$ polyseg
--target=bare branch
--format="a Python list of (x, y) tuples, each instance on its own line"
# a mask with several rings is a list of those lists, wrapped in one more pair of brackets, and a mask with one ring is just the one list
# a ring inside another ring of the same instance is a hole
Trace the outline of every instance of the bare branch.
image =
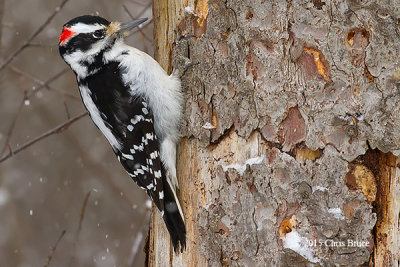
[(69, 0), (63, 0), (60, 5), (56, 7), (54, 11), (46, 20), (31, 36), (6, 59), (0, 66), (0, 71), (4, 69), (11, 61), (15, 59), (15, 57), (19, 55), (25, 48), (29, 46), (33, 39), (42, 32), (45, 27), (51, 22), (57, 13), (61, 11), (61, 10), (64, 6)]
[(45, 263), (44, 267), (48, 267), (50, 264), (52, 258), (56, 250), (59, 243), (65, 234), (66, 232), (66, 230), (63, 230), (61, 233), (61, 234), (57, 240), (54, 246), (53, 246), (51, 251), (48, 257), (46, 264)]
[(9, 154), (0, 158), (0, 163), (3, 162), (8, 159), (22, 151), (34, 144), (51, 135), (60, 133), (67, 129), (72, 124), (87, 115), (89, 114), (86, 111), (68, 120), (54, 128), (31, 140), (25, 143), (21, 146), (15, 149), (11, 150)]

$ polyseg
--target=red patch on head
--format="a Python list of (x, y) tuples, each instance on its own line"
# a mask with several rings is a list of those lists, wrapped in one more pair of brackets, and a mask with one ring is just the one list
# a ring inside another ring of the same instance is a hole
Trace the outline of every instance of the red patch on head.
[(70, 30), (69, 28), (65, 27), (64, 27), (62, 32), (60, 36), (59, 43), (59, 45), (63, 45), (67, 40), (76, 34), (76, 32)]

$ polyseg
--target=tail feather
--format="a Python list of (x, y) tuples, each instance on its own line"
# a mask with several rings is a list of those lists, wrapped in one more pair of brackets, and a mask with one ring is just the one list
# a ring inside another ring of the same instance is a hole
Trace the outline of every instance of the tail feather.
[(184, 221), (183, 216), (179, 202), (174, 191), (171, 186), (169, 182), (166, 182), (164, 188), (164, 209), (163, 218), (165, 222), (167, 228), (170, 234), (175, 253), (177, 252), (180, 245), (181, 249), (181, 253), (186, 247), (186, 230)]

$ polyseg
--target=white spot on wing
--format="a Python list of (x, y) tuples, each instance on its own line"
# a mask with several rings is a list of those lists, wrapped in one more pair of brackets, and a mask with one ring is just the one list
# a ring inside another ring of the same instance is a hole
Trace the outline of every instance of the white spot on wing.
[(159, 199), (163, 199), (164, 197), (164, 192), (162, 191), (160, 192), (159, 193)]
[(131, 118), (131, 123), (134, 125), (141, 121), (142, 120), (144, 120), (144, 117), (141, 115), (135, 115), (135, 116), (132, 120)]
[(127, 128), (130, 132), (135, 128), (131, 125), (128, 125)]
[(143, 151), (144, 147), (144, 145), (142, 144), (138, 146), (134, 145), (133, 146), (134, 149), (136, 150)]
[(160, 171), (156, 171), (155, 170), (154, 175), (156, 178), (161, 178), (161, 171), (159, 170)]
[(142, 165), (141, 168), (145, 171), (147, 172), (149, 169), (148, 167)]
[(146, 133), (146, 139), (153, 140), (154, 138), (154, 137), (153, 133)]
[(148, 186), (147, 184), (147, 189), (150, 190), (155, 187), (154, 186), (153, 184), (149, 184)]
[(132, 155), (128, 154), (125, 154), (121, 152), (122, 156), (127, 159), (132, 160), (134, 159)]

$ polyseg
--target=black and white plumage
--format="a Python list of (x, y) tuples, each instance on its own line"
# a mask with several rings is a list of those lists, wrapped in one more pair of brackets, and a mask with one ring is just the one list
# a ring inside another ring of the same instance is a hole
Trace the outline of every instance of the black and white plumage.
[(178, 186), (176, 174), (176, 144), (179, 138), (178, 128), (182, 115), (183, 98), (179, 79), (173, 75), (168, 75), (155, 60), (148, 55), (132, 47), (125, 45), (123, 39), (124, 33), (143, 22), (143, 19), (123, 24), (108, 21), (100, 17), (94, 16), (83, 16), (72, 19), (64, 25), (59, 44), (60, 55), (75, 73), (83, 102), (93, 121), (110, 143), (118, 159), (127, 172), (138, 185), (145, 190), (160, 211), (170, 234), (175, 251), (180, 247), (184, 248), (186, 244), (185, 238), (186, 234), (183, 215), (176, 193)]

